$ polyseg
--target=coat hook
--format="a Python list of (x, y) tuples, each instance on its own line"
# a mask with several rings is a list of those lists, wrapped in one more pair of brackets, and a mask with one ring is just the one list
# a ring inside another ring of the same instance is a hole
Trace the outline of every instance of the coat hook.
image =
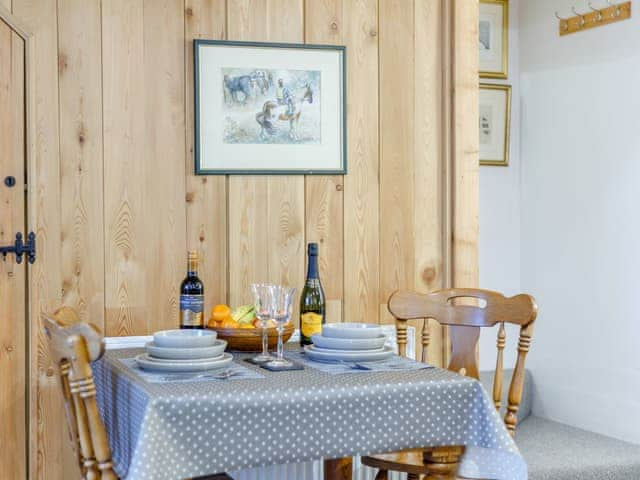
[(560, 16), (556, 10), (555, 15), (555, 16), (561, 23), (561, 27), (563, 31), (569, 30), (568, 29), (568, 19), (560, 17)]
[(585, 20), (584, 15), (578, 13), (574, 4), (574, 6), (571, 7), (572, 12), (577, 16), (580, 17), (580, 27), (584, 27), (585, 23), (586, 23)]
[[(620, 9), (620, 5), (612, 3), (612, 1), (610, 0), (606, 0), (606, 3), (611, 7), (615, 7), (615, 17), (619, 17), (621, 13)], [(612, 14), (612, 17), (614, 17), (614, 14)]]
[(591, 2), (589, 0), (588, 5), (588, 6), (592, 11), (597, 13), (596, 21), (598, 22), (602, 21), (603, 18), (602, 13), (599, 9), (593, 7)]

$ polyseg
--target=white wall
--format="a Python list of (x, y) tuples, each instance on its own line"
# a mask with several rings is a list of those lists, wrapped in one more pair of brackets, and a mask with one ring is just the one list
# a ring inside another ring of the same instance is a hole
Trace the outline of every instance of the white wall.
[[(487, 289), (497, 290), (509, 295), (520, 293), (520, 117), (519, 44), (518, 33), (519, 1), (511, 0), (509, 11), (509, 39), (508, 78), (504, 80), (479, 79), (481, 83), (507, 84), (512, 86), (512, 96), (510, 158), (509, 167), (487, 166), (480, 166), (480, 229), (479, 248), (480, 286)], [(497, 331), (493, 330), (483, 331), (480, 340), (480, 365), (482, 370), (495, 368), (496, 340)], [(509, 342), (505, 356), (505, 367), (513, 367), (515, 359), (515, 342)], [(517, 329), (508, 329), (507, 334), (511, 340), (517, 337)]]
[(533, 370), (536, 387), (535, 414), (605, 434), (640, 443), (640, 276), (640, 133), (640, 14), (626, 21), (559, 38), (555, 9), (568, 14), (573, 0), (538, 0), (521, 2), (520, 20), (521, 140), (522, 197), (521, 206), (521, 288), (537, 297), (540, 312), (528, 365)]

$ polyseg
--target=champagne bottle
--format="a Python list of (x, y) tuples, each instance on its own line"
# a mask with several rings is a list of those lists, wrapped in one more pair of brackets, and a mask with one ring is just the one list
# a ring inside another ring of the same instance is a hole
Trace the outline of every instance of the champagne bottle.
[(319, 276), (318, 265), (318, 247), (317, 243), (309, 243), (307, 252), (308, 256), (308, 268), (306, 282), (301, 294), (300, 305), (300, 344), (304, 346), (312, 343), (311, 336), (322, 332), (322, 326), (325, 322), (325, 298)]
[(204, 290), (202, 281), (197, 277), (198, 263), (198, 253), (195, 251), (188, 251), (188, 262), (187, 275), (181, 284), (180, 293), (180, 328), (187, 329), (204, 328)]

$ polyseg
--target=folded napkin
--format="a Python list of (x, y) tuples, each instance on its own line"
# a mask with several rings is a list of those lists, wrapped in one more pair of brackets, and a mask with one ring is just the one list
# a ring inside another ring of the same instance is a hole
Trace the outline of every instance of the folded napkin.
[(316, 369), (329, 374), (360, 373), (382, 372), (405, 371), (412, 371), (433, 368), (433, 366), (425, 363), (418, 362), (408, 358), (395, 355), (385, 360), (365, 362), (339, 361), (320, 361), (312, 360), (303, 352), (296, 352), (288, 351), (284, 353), (286, 357), (305, 366)]
[(143, 380), (149, 383), (184, 383), (214, 381), (229, 381), (266, 378), (262, 374), (253, 370), (233, 362), (226, 367), (214, 370), (195, 372), (166, 372), (145, 370), (140, 368), (137, 364), (134, 358), (123, 358), (118, 360), (130, 371)]

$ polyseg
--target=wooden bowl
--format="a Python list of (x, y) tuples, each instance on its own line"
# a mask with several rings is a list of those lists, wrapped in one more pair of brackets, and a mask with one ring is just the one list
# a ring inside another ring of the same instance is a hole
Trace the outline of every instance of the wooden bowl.
[[(258, 352), (262, 350), (262, 328), (247, 329), (211, 327), (210, 328), (217, 332), (217, 337), (228, 342), (228, 350), (244, 351), (251, 352)], [(276, 328), (267, 328), (268, 340), (269, 350), (275, 350), (277, 346), (277, 332)], [(294, 331), (294, 325), (290, 322), (285, 325), (283, 332), (283, 342), (289, 341)]]

